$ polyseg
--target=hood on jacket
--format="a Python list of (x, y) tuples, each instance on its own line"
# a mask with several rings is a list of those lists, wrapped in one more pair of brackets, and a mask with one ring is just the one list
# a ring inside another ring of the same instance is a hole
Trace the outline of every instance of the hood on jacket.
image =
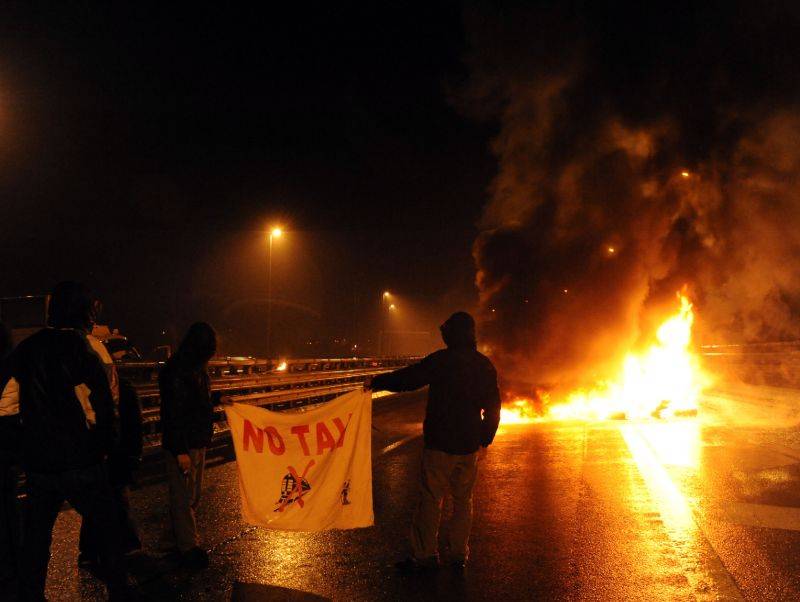
[(204, 322), (197, 322), (191, 325), (179, 346), (175, 354), (176, 360), (187, 366), (194, 368), (199, 368), (208, 362), (216, 354), (217, 340), (216, 333), (212, 326)]
[(460, 311), (451, 315), (440, 327), (442, 338), (447, 347), (452, 348), (461, 348), (465, 347), (476, 348), (475, 320), (468, 312)]
[(81, 283), (73, 281), (64, 281), (56, 285), (51, 293), (48, 308), (47, 325), (54, 328), (71, 328), (90, 332), (97, 319), (101, 306), (96, 297), (88, 287)]

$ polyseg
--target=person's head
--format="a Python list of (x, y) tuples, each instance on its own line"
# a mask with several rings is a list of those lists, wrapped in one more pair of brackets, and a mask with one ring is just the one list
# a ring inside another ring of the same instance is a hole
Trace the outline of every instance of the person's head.
[(11, 333), (4, 323), (0, 322), (0, 361), (10, 354), (13, 345)]
[(72, 328), (90, 332), (96, 321), (101, 307), (100, 303), (88, 287), (81, 283), (72, 281), (65, 281), (56, 285), (51, 293), (48, 309), (47, 325), (54, 328)]
[(183, 362), (188, 365), (194, 367), (199, 367), (204, 365), (213, 357), (216, 352), (217, 342), (216, 332), (208, 323), (202, 322), (197, 322), (191, 325), (179, 346), (176, 352), (176, 356)]
[(460, 311), (451, 315), (440, 327), (442, 338), (447, 347), (454, 348), (465, 347), (476, 348), (475, 322), (471, 315), (466, 312)]

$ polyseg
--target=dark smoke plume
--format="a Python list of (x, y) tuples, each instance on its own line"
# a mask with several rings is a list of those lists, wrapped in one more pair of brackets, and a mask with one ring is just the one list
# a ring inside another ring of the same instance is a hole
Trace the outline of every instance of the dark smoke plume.
[(493, 147), (500, 164), (474, 250), (480, 295), (482, 339), (509, 381), (558, 387), (583, 385), (605, 375), (627, 350), (651, 342), (657, 322), (678, 305), (674, 294), (685, 286), (697, 313), (696, 336), (706, 343), (790, 340), (800, 336), (800, 40), (798, 3), (642, 3), (604, 8), (593, 2), (558, 5), (480, 5), (466, 10), (471, 80), (461, 99), (469, 110), (500, 121), (501, 128)]

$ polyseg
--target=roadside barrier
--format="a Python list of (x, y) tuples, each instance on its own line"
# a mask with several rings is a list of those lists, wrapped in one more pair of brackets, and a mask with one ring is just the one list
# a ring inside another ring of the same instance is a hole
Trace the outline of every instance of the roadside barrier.
[[(366, 378), (397, 369), (417, 361), (418, 357), (300, 359), (280, 361), (241, 357), (215, 358), (209, 364), (212, 394), (217, 400), (223, 396), (228, 397), (234, 402), (250, 404), (276, 411), (293, 409), (324, 402), (360, 386)], [(143, 413), (145, 448), (152, 449), (160, 444), (160, 423), (158, 377), (163, 362), (137, 362), (116, 363), (120, 378), (127, 379), (136, 389), (142, 403)], [(215, 438), (224, 436), (229, 432), (224, 413), (220, 407), (215, 414)]]

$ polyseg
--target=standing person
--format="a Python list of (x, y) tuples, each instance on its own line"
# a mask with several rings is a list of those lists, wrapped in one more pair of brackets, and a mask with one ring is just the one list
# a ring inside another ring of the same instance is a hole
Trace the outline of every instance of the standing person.
[[(136, 525), (130, 515), (129, 488), (135, 481), (135, 474), (140, 464), (143, 446), (143, 437), (141, 405), (135, 388), (126, 379), (119, 379), (120, 396), (118, 405), (119, 423), (119, 438), (115, 447), (108, 459), (107, 467), (109, 479), (115, 499), (121, 535), (120, 545), (123, 554), (141, 550), (142, 546)], [(87, 518), (82, 521), (79, 543), (79, 553), (78, 565), (85, 568), (96, 565), (99, 560), (99, 550), (98, 543), (100, 535), (91, 519)]]
[(22, 600), (43, 600), (53, 527), (63, 501), (67, 500), (81, 516), (94, 522), (101, 537), (98, 543), (101, 564), (111, 598), (123, 597), (129, 592), (123, 557), (119, 549), (119, 531), (114, 498), (107, 478), (104, 461), (113, 448), (115, 434), (113, 398), (104, 366), (86, 338), (93, 325), (99, 304), (84, 284), (63, 281), (54, 288), (50, 300), (47, 327), (22, 342), (12, 354), (12, 375), (19, 384), (18, 398), (21, 430), (22, 465), (26, 474), (26, 501), (20, 562), (20, 592)]
[(397, 564), (399, 569), (435, 568), (438, 564), (438, 532), (443, 499), (449, 490), (453, 498), (454, 509), (448, 536), (450, 559), (454, 568), (463, 569), (469, 554), (468, 542), (472, 519), (472, 492), (476, 477), (479, 450), (491, 444), (499, 424), (500, 400), (495, 369), (489, 359), (477, 351), (474, 320), (467, 312), (456, 312), (439, 328), (447, 348), (435, 352), (416, 364), (374, 378), (367, 386), (373, 390), (410, 391), (429, 385), (428, 399), (423, 427), (424, 441), (421, 469), (420, 498), (413, 516), (410, 541), (412, 556)]
[(12, 347), (11, 332), (0, 322), (0, 584), (16, 578), (19, 541), (19, 514), (17, 504), (17, 494), (18, 476), (16, 467), (18, 463), (19, 429), (18, 383), (12, 376), (11, 363), (9, 359)]
[(200, 541), (196, 525), (195, 512), (200, 500), (206, 449), (212, 441), (214, 412), (207, 369), (209, 361), (216, 352), (216, 333), (208, 323), (198, 322), (191, 326), (173, 357), (167, 361), (159, 376), (161, 408), (162, 441), (169, 492), (169, 512), (164, 544), (174, 544), (180, 554), (182, 564), (188, 568), (203, 569), (208, 566), (208, 555), (199, 545)]

